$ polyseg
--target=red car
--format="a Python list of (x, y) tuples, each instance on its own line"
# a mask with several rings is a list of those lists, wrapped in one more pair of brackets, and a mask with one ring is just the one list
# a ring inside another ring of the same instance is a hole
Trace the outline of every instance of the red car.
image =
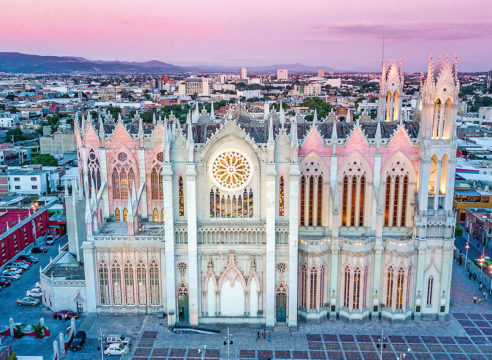
[(28, 265), (32, 265), (32, 262), (28, 260), (22, 259), (16, 259), (15, 262), (17, 262), (24, 263)]
[(42, 247), (34, 247), (31, 249), (31, 253), (47, 253), (48, 250), (46, 248)]
[(62, 310), (55, 313), (54, 314), (54, 319), (59, 319), (59, 320), (63, 319), (68, 320), (72, 318), (78, 319), (78, 314), (75, 312), (68, 310)]
[(9, 286), (11, 284), (9, 280), (4, 278), (1, 278), (0, 281), (0, 286), (3, 287)]

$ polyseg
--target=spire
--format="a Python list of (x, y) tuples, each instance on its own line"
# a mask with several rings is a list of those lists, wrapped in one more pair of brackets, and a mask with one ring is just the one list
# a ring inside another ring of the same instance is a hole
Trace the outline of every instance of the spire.
[(154, 111), (153, 113), (153, 117), (152, 124), (154, 124), (155, 126), (156, 122), (156, 116)]
[(270, 117), (269, 124), (269, 128), (267, 144), (268, 150), (268, 161), (272, 163), (273, 161), (274, 163), (274, 138), (273, 123), (273, 119), (274, 118)]
[(66, 180), (64, 183), (64, 194), (65, 198), (69, 196), (68, 190), (68, 186)]
[(96, 209), (97, 205), (97, 200), (96, 195), (97, 197), (96, 190), (96, 184), (94, 180), (91, 187), (90, 187), (92, 207), (94, 209)]
[(188, 116), (187, 121), (187, 144), (188, 162), (193, 162), (194, 148), (194, 144), (192, 130), (191, 118), (192, 117)]
[(353, 121), (351, 111), (351, 109), (348, 109), (347, 111), (346, 122), (349, 123)]
[(332, 142), (334, 142), (338, 140), (337, 127), (337, 122), (335, 122), (337, 121), (333, 122), (333, 125), (331, 137)]
[(211, 104), (210, 118), (213, 122), (215, 120), (214, 107), (214, 103), (212, 99)]
[(313, 126), (317, 123), (318, 120), (317, 115), (317, 110), (315, 107), (313, 118), (313, 122), (312, 120)]
[(122, 117), (120, 112), (118, 115), (118, 119), (117, 123), (120, 124), (122, 124)]
[(92, 218), (91, 214), (90, 203), (89, 196), (86, 196), (85, 201), (85, 218), (86, 224), (91, 224), (92, 222)]
[(129, 196), (128, 195), (127, 208), (128, 212), (127, 213), (127, 221), (129, 222), (133, 220), (133, 216), (132, 201), (132, 197), (133, 195)]
[(376, 145), (379, 149), (379, 147), (381, 143), (382, 138), (381, 123), (380, 121), (377, 121), (377, 124), (375, 136)]
[(99, 116), (99, 134), (101, 145), (101, 147), (104, 147), (105, 135), (104, 124), (101, 116)]
[(382, 71), (380, 81), (380, 91), (383, 91), (383, 86), (381, 85), (385, 84), (386, 80), (386, 63), (384, 58), (383, 57), (382, 64)]
[(280, 123), (283, 124), (286, 122), (285, 112), (284, 112), (282, 100), (280, 100), (280, 106), (279, 115)]
[(163, 142), (164, 162), (169, 162), (170, 158), (170, 146), (169, 139), (168, 126), (168, 122), (167, 118), (165, 118), (164, 127)]
[(292, 123), (290, 131), (291, 145), (291, 161), (295, 163), (299, 162), (298, 161), (298, 145), (297, 124), (297, 118), (295, 117)]
[(264, 107), (263, 115), (263, 119), (265, 122), (268, 118), (269, 114), (269, 103), (266, 101), (265, 100)]
[(141, 117), (139, 117), (139, 121), (138, 136), (139, 140), (140, 148), (143, 148), (144, 133), (143, 130), (143, 121)]
[(136, 209), (137, 205), (137, 197), (135, 181), (133, 181), (132, 184), (132, 195), (131, 193), (132, 201), (132, 206), (134, 210)]
[(79, 129), (79, 113), (77, 112), (75, 113), (74, 122), (74, 129), (80, 130)]
[(457, 84), (459, 83), (458, 78), (458, 70), (457, 68), (458, 56), (454, 56), (453, 67), (453, 74), (456, 85)]

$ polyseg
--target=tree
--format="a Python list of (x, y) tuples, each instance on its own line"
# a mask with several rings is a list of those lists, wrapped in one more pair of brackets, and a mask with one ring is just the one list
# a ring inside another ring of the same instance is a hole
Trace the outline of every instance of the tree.
[(25, 140), (25, 136), (20, 128), (12, 128), (14, 129), (9, 129), (6, 134), (7, 140), (11, 142), (13, 138), (13, 142)]
[(31, 163), (35, 164), (39, 164), (43, 166), (58, 166), (58, 162), (52, 155), (48, 154), (39, 154), (35, 156), (31, 162)]

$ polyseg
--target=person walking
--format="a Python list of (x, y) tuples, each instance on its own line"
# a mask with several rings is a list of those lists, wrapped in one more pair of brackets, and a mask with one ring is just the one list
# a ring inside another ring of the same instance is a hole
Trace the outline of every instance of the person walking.
[(265, 330), (263, 330), (262, 337), (263, 340), (265, 340)]
[(479, 283), (479, 289), (481, 292), (483, 285), (482, 281), (481, 280)]
[(260, 331), (258, 330), (257, 332), (256, 341), (260, 340)]
[(488, 295), (486, 291), (484, 291), (483, 294), (484, 301), (487, 301)]
[(271, 332), (269, 331), (267, 335), (267, 339), (270, 343), (271, 339)]

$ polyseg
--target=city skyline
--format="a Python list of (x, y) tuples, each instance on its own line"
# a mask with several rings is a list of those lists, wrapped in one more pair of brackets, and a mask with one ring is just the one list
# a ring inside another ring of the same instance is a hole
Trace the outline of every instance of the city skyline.
[(348, 4), (338, 1), (327, 2), (315, 1), (304, 4), (274, 0), (267, 3), (249, 2), (247, 6), (214, 0), (204, 3), (193, 0), (183, 1), (178, 4), (165, 4), (150, 0), (138, 1), (118, 1), (110, 0), (100, 3), (90, 0), (83, 4), (70, 4), (57, 0), (51, 1), (47, 4), (25, 0), (15, 3), (5, 4), (0, 19), (0, 40), (3, 45), (2, 50), (43, 55), (78, 56), (93, 60), (145, 61), (158, 60), (182, 66), (200, 65), (251, 66), (293, 63), (330, 67), (338, 71), (378, 71), (383, 54), (382, 45), (384, 36), (386, 58), (402, 58), (404, 71), (423, 71), (429, 55), (458, 55), (460, 71), (486, 71), (491, 69), (492, 47), (483, 45), (492, 41), (492, 21), (485, 14), (492, 12), (492, 4), (484, 0), (477, 0), (472, 5), (457, 1), (437, 1), (430, 3), (420, 0), (402, 4), (394, 4), (383, 1), (373, 1), (368, 5), (366, 1), (355, 0)]

